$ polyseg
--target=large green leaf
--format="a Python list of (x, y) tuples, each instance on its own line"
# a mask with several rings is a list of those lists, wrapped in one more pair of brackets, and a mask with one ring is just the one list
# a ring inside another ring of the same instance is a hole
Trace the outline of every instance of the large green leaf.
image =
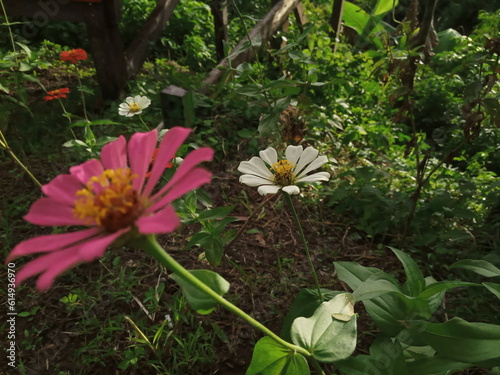
[(390, 11), (398, 5), (398, 0), (378, 0), (372, 12), (372, 16), (380, 16)]
[(306, 359), (302, 355), (291, 350), (279, 344), (270, 337), (264, 337), (257, 342), (254, 349), (251, 362), (246, 374), (247, 375), (309, 375), (310, 373)]
[(473, 283), (469, 282), (455, 281), (446, 281), (442, 282), (436, 282), (428, 286), (420, 293), (419, 298), (427, 299), (430, 298), (436, 294), (454, 288), (458, 287), (471, 286), (481, 286), (481, 284)]
[(402, 349), (399, 343), (393, 342), (387, 337), (381, 336), (374, 341), (370, 348), (370, 356), (362, 355), (335, 362), (335, 366), (347, 375), (366, 375), (370, 374), (383, 375), (407, 375), (407, 365), (405, 362)]
[(435, 356), (423, 358), (418, 359), (407, 364), (408, 368), (406, 375), (445, 375), (455, 373), (455, 371), (471, 367), (471, 364), (461, 362), (452, 360), (436, 355)]
[(401, 294), (401, 290), (399, 288), (390, 277), (391, 281), (385, 276), (391, 276), (381, 272), (380, 273), (376, 273), (371, 276), (363, 282), (354, 290), (353, 294), (357, 301), (362, 301), (372, 299), (380, 296), (385, 294), (393, 292)]
[(500, 325), (481, 323), (471, 323), (459, 318), (454, 318), (444, 323), (432, 323), (421, 321), (408, 321), (407, 323), (415, 336), (436, 350), (437, 354), (445, 358), (460, 362), (473, 363), (497, 359), (500, 361)]
[[(186, 299), (192, 308), (200, 314), (207, 314), (211, 313), (217, 304), (215, 300), (204, 292), (195, 287), (180, 276), (174, 274), (170, 276), (179, 284)], [(220, 295), (224, 295), (229, 289), (230, 284), (217, 273), (207, 270), (191, 270), (190, 273)]]
[(486, 282), (482, 284), (484, 286), (492, 293), (500, 299), (500, 284), (488, 283)]
[(336, 296), (331, 300), (327, 302), (323, 302), (315, 312), (311, 318), (299, 317), (292, 323), (291, 332), (292, 341), (297, 345), (306, 349), (318, 360), (324, 362), (331, 362), (347, 358), (351, 355), (355, 348), (357, 335), (356, 328), (356, 317), (354, 313), (354, 299), (351, 294), (345, 293)]
[(352, 290), (356, 290), (362, 282), (366, 281), (371, 276), (376, 273), (380, 273), (385, 274), (384, 272), (377, 268), (371, 267), (365, 267), (355, 262), (334, 262), (335, 268), (338, 276), (340, 280), (348, 284)]
[(394, 296), (388, 295), (364, 302), (367, 312), (378, 328), (388, 335), (394, 336), (405, 327), (398, 321), (402, 321), (406, 316), (403, 309), (399, 308), (398, 304), (400, 301)]
[(457, 269), (457, 268), (469, 270), (486, 277), (496, 277), (500, 276), (500, 270), (496, 266), (489, 262), (484, 260), (465, 259), (460, 261), (456, 262), (449, 266), (449, 269)]
[(310, 317), (325, 299), (327, 300), (331, 300), (337, 295), (344, 292), (337, 291), (333, 291), (325, 289), (321, 289), (322, 299), (320, 297), (317, 289), (312, 288), (310, 289), (304, 289), (300, 290), (290, 308), (284, 320), (280, 335), (284, 339), (291, 342), (291, 335), (290, 330), (294, 320), (299, 317)]
[(403, 266), (406, 274), (407, 281), (404, 286), (404, 290), (408, 292), (410, 296), (414, 297), (418, 296), (425, 287), (425, 280), (422, 273), (420, 269), (414, 260), (410, 256), (403, 252), (393, 247), (389, 247), (399, 259)]
[(350, 2), (345, 2), (342, 17), (344, 24), (348, 26), (353, 28), (359, 35), (362, 35), (363, 31), (367, 25), (370, 19), (370, 15), (358, 6)]

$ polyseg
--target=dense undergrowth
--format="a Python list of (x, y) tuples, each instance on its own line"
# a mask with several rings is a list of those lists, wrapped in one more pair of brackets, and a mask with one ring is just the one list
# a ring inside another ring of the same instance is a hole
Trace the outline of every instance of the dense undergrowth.
[[(358, 3), (379, 27), (360, 32), (355, 41), (334, 40), (328, 22), (331, 2), (304, 2), (309, 23), (299, 27), (292, 17), (288, 31), (279, 32), (273, 45), (260, 52), (256, 60), (230, 68), (231, 78), (215, 86), (210, 95), (197, 92), (208, 70), (215, 66), (209, 5), (196, 1), (184, 1), (138, 76), (129, 82), (128, 93), (149, 97), (151, 103), (138, 117), (123, 117), (117, 112), (121, 101), (101, 102), (91, 59), (72, 64), (59, 60), (62, 50), (87, 47), (78, 28), (64, 23), (48, 27), (36, 40), (24, 40), (17, 25), (0, 25), (3, 30), (13, 30), (12, 45), (2, 43), (0, 70), (0, 160), (1, 196), (0, 242), (4, 259), (19, 242), (41, 234), (62, 233), (63, 229), (35, 228), (21, 219), (41, 194), (20, 163), (43, 185), (73, 165), (98, 156), (103, 146), (117, 137), (156, 128), (164, 118), (159, 91), (172, 84), (192, 91), (192, 103), (185, 108), (184, 117), (194, 131), (177, 156), (207, 145), (215, 150), (215, 161), (207, 166), (214, 174), (213, 182), (175, 202), (184, 225), (180, 231), (159, 237), (159, 242), (189, 269), (209, 268), (232, 283), (228, 299), (290, 341), (291, 318), (310, 317), (322, 301), (334, 298), (336, 291), (353, 292), (356, 300), (358, 347), (351, 357), (327, 357), (324, 373), (363, 374), (499, 374), (498, 352), (500, 315), (500, 202), (500, 108), (499, 99), (500, 13), (482, 11), (468, 36), (436, 25), (439, 41), (432, 54), (410, 44), (415, 32), (408, 21), (391, 19), (407, 10), (405, 2), (378, 15), (369, 11), (375, 4)], [(219, 307), (210, 315), (197, 315), (165, 267), (143, 252), (130, 246), (107, 252), (100, 261), (82, 265), (57, 279), (54, 287), (41, 295), (30, 280), (16, 291), (17, 325), (17, 369), (4, 368), (14, 374), (244, 374), (251, 361), (252, 349), (272, 352), (276, 349), (243, 323)], [(271, 145), (281, 153), (289, 145), (312, 146), (328, 157), (329, 182), (305, 186), (295, 201), (308, 240), (323, 293), (318, 299), (313, 280), (293, 218), (282, 198), (277, 196), (260, 205), (265, 198), (238, 182), (238, 164)], [(261, 1), (249, 9), (245, 2), (230, 2), (230, 41), (242, 38), (268, 8)], [(125, 1), (122, 25), (125, 41), (129, 40), (154, 1)], [(44, 100), (48, 92), (68, 86), (67, 99)], [(307, 373), (301, 365), (291, 361), (289, 373)], [(450, 337), (453, 342), (427, 339), (432, 334)], [(258, 373), (254, 360), (248, 373)], [(439, 331), (438, 324), (445, 324), (446, 334)], [(4, 333), (8, 326), (4, 319), (1, 326)], [(449, 13), (442, 24), (451, 23)], [(184, 124), (163, 124), (165, 128)]]

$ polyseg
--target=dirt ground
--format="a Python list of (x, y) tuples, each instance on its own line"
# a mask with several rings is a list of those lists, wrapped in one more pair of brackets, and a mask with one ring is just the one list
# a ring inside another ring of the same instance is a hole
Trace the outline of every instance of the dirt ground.
[[(227, 298), (275, 332), (279, 332), (285, 315), (299, 290), (314, 285), (297, 228), (287, 206), (275, 197), (253, 218), (239, 237), (226, 248), (225, 258), (220, 266), (213, 268), (197, 259), (201, 250), (195, 248), (186, 250), (186, 237), (196, 233), (196, 226), (185, 226), (174, 234), (159, 237), (159, 242), (187, 269), (207, 268), (219, 272), (231, 285)], [(56, 368), (68, 374), (76, 374), (75, 354), (89, 343), (95, 333), (84, 334), (77, 326), (84, 317), (79, 313), (62, 308), (60, 300), (76, 287), (95, 291), (95, 283), (103, 272), (103, 266), (113, 268), (114, 256), (108, 256), (101, 262), (81, 265), (56, 280), (54, 287), (43, 294), (35, 290), (33, 278), (25, 284), (31, 287), (18, 291), (17, 299), (23, 310), (29, 311), (37, 306), (41, 307), (34, 315), (17, 319), (18, 341), (33, 342), (29, 349), (26, 344), (16, 353), (22, 360), (27, 374), (58, 374)], [(377, 251), (372, 243), (347, 225), (323, 208), (320, 200), (316, 206), (307, 206), (296, 199), (296, 208), (302, 221), (322, 287), (333, 290), (349, 290), (336, 278), (333, 261), (356, 261), (365, 266), (379, 267), (387, 272), (396, 271), (400, 273), (400, 264), (392, 253)], [(178, 286), (168, 276), (165, 270), (143, 252), (133, 249), (111, 250), (120, 256), (120, 264), (130, 266), (126, 270), (140, 269), (141, 275), (132, 289), (134, 297), (121, 300), (109, 300), (98, 295), (92, 296), (97, 302), (92, 309), (96, 322), (103, 322), (111, 316), (123, 315), (136, 316), (144, 315), (137, 300), (141, 301), (149, 287), (157, 284), (160, 280), (167, 285), (154, 321), (144, 319), (151, 324), (158, 324), (169, 310), (161, 307), (162, 300), (171, 301), (170, 296), (178, 292)], [(253, 344), (261, 337), (260, 333), (221, 308), (217, 308), (212, 314), (198, 317), (209, 330), (215, 325), (224, 333), (215, 340), (217, 360), (188, 375), (206, 374), (237, 375), (244, 374), (251, 358)], [(14, 232), (2, 237), (3, 257), (7, 254), (10, 246), (27, 238), (49, 233), (51, 229), (30, 225), (16, 225), (30, 203), (15, 201), (21, 191), (25, 198), (32, 197), (33, 201), (41, 195), (30, 180), (12, 162), (3, 162), (0, 168), (2, 207), (3, 215), (13, 224)], [(206, 188), (216, 206), (236, 205), (231, 215), (239, 219), (228, 227), (237, 230), (248, 220), (251, 211), (243, 204), (242, 189), (248, 196), (253, 210), (263, 199), (254, 189), (239, 184), (235, 164), (230, 169), (226, 165), (212, 168), (216, 177)], [(127, 322), (122, 321), (121, 326), (110, 332), (109, 350), (116, 350), (116, 356), (107, 354), (109, 359), (116, 357), (116, 361), (92, 367), (92, 374), (155, 374), (154, 368), (143, 365), (137, 369), (119, 370), (120, 352), (128, 348), (135, 333)], [(358, 324), (359, 338), (357, 353), (366, 353), (375, 329), (363, 310), (362, 305), (358, 303), (355, 311), (359, 313)], [(33, 168), (47, 171), (45, 166), (33, 162)], [(52, 165), (48, 175), (53, 176), (57, 165)], [(6, 374), (22, 374), (18, 369)], [(2, 281), (7, 278), (2, 270)]]

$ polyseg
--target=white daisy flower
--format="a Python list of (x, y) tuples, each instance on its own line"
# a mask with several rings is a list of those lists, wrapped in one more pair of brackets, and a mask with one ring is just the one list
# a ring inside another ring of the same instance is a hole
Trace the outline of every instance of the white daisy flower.
[(127, 97), (124, 102), (120, 104), (118, 109), (119, 115), (130, 117), (141, 113), (143, 109), (147, 108), (151, 104), (151, 100), (144, 96), (137, 95), (133, 97)]
[(260, 157), (254, 157), (248, 161), (241, 162), (238, 168), (239, 172), (243, 173), (239, 180), (242, 183), (254, 187), (258, 186), (258, 191), (261, 195), (274, 194), (281, 190), (291, 195), (299, 194), (300, 190), (296, 184), (300, 182), (309, 182), (328, 181), (331, 175), (326, 172), (319, 172), (308, 175), (308, 173), (319, 168), (329, 160), (326, 156), (318, 156), (319, 151), (310, 146), (305, 149), (301, 146), (297, 146), (289, 145), (285, 152), (286, 159), (282, 160), (278, 160), (278, 155), (275, 149), (271, 147), (259, 152)]

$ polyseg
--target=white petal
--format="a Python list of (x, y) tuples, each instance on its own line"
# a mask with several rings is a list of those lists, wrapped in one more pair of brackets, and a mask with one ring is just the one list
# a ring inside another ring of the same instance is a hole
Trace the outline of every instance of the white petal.
[(264, 178), (255, 176), (250, 174), (245, 174), (241, 176), (240, 175), (239, 182), (253, 187), (272, 183), (273, 182), (269, 180)]
[(135, 114), (131, 112), (130, 111), (127, 107), (126, 109), (122, 108), (119, 108), (119, 115), (125, 116), (127, 117), (131, 117)]
[(127, 97), (125, 100), (125, 104), (126, 102), (129, 106), (130, 105), (134, 103), (134, 98), (132, 97)]
[(296, 177), (300, 179), (301, 177), (305, 175), (311, 171), (316, 169), (320, 167), (328, 161), (328, 159), (326, 156), (322, 155), (317, 158), (306, 167), (306, 168)]
[(281, 188), (275, 185), (263, 185), (258, 188), (258, 193), (261, 195), (273, 194), (277, 193), (280, 189)]
[(281, 189), (290, 195), (298, 195), (300, 193), (300, 189), (295, 185), (289, 185), (291, 186), (286, 186)]
[(300, 157), (299, 161), (296, 165), (294, 172), (297, 176), (303, 168), (314, 160), (315, 160), (318, 155), (319, 151), (315, 149), (311, 146), (308, 146), (303, 152)]
[(144, 109), (148, 107), (151, 103), (151, 100), (148, 98), (144, 96), (136, 96), (134, 99), (136, 103), (140, 108)]
[(324, 181), (328, 181), (330, 177), (330, 174), (327, 172), (319, 172), (308, 176), (301, 177), (301, 178), (296, 181), (299, 182), (313, 182)]
[(276, 150), (272, 147), (268, 147), (267, 149), (259, 152), (259, 155), (261, 159), (271, 166), (276, 163), (278, 162)]
[(303, 151), (303, 147), (301, 146), (296, 146), (290, 145), (286, 148), (285, 155), (287, 160), (294, 165), (296, 165)]
[(254, 157), (248, 161), (244, 161), (239, 164), (238, 170), (240, 173), (244, 173), (251, 174), (266, 178), (270, 178), (273, 174), (271, 172), (265, 164), (263, 160), (258, 157)]

